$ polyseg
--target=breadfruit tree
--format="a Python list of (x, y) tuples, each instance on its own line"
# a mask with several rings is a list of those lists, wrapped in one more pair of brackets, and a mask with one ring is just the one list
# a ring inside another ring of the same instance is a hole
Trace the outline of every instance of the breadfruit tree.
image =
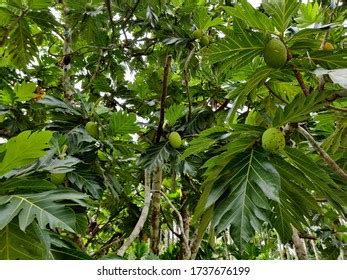
[(0, 0), (0, 259), (89, 259), (112, 258), (141, 259), (340, 259), (345, 257), (347, 233), (347, 81), (346, 1), (316, 1), (312, 3), (290, 0), (264, 0), (260, 6), (254, 6), (252, 1), (184, 0), (36, 0)]

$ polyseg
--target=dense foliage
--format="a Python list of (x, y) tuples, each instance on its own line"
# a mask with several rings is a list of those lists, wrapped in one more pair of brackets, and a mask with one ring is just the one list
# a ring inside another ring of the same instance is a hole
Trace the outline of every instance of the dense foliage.
[[(295, 0), (266, 0), (257, 9), (247, 1), (189, 0), (0, 0), (0, 184), (0, 259), (96, 259), (105, 258), (150, 259), (293, 259), (343, 259), (347, 238), (346, 212), (347, 208), (347, 78), (346, 1), (321, 1), (305, 4)], [(262, 144), (262, 134), (269, 129), (278, 135), (268, 134)]]

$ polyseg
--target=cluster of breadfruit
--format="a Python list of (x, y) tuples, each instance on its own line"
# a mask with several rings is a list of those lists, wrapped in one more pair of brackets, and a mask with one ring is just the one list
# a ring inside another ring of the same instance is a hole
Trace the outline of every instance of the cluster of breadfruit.
[(209, 36), (205, 34), (204, 35), (204, 31), (200, 29), (196, 29), (192, 34), (193, 38), (200, 41), (201, 45), (204, 46), (208, 46), (210, 42)]

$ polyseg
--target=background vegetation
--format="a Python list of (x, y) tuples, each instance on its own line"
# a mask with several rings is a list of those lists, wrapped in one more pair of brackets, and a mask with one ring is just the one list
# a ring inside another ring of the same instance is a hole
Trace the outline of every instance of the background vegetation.
[[(149, 259), (340, 259), (345, 257), (347, 233), (346, 221), (347, 201), (347, 88), (346, 9), (346, 1), (317, 1), (305, 4), (295, 0), (267, 0), (255, 9), (248, 1), (214, 0), (0, 0), (0, 185), (0, 259), (95, 259), (108, 258)], [(264, 48), (272, 37), (285, 43), (286, 65), (271, 67), (264, 62)], [(263, 132), (270, 127), (281, 129), (286, 141), (285, 149), (274, 152), (263, 149), (261, 140)], [(169, 134), (175, 131), (180, 134), (174, 145), (168, 141)]]

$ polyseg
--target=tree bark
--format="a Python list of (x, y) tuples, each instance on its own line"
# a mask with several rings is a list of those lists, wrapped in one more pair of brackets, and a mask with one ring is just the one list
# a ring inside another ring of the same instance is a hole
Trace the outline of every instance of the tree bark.
[(307, 254), (306, 247), (304, 242), (299, 236), (298, 230), (293, 227), (293, 232), (292, 239), (297, 256), (299, 260), (307, 260)]
[(157, 255), (159, 254), (160, 234), (160, 207), (161, 193), (162, 173), (162, 169), (159, 165), (153, 173), (152, 190), (152, 204), (151, 227), (151, 232), (150, 247), (152, 252)]
[(141, 214), (137, 223), (129, 237), (123, 244), (119, 250), (117, 251), (117, 255), (122, 257), (128, 248), (131, 244), (139, 235), (147, 219), (148, 214), (150, 205), (151, 197), (151, 182), (150, 173), (147, 171), (145, 171), (145, 182), (144, 186), (145, 190), (144, 197), (144, 205)]
[[(188, 193), (184, 186), (182, 186), (182, 204), (181, 213), (183, 225), (183, 233), (185, 237), (189, 240), (189, 228), (190, 224), (189, 219), (190, 221), (190, 216), (189, 211), (187, 205)], [(190, 250), (188, 242), (182, 238), (181, 239), (181, 250), (180, 255), (181, 253), (181, 259), (185, 260), (190, 258)]]

